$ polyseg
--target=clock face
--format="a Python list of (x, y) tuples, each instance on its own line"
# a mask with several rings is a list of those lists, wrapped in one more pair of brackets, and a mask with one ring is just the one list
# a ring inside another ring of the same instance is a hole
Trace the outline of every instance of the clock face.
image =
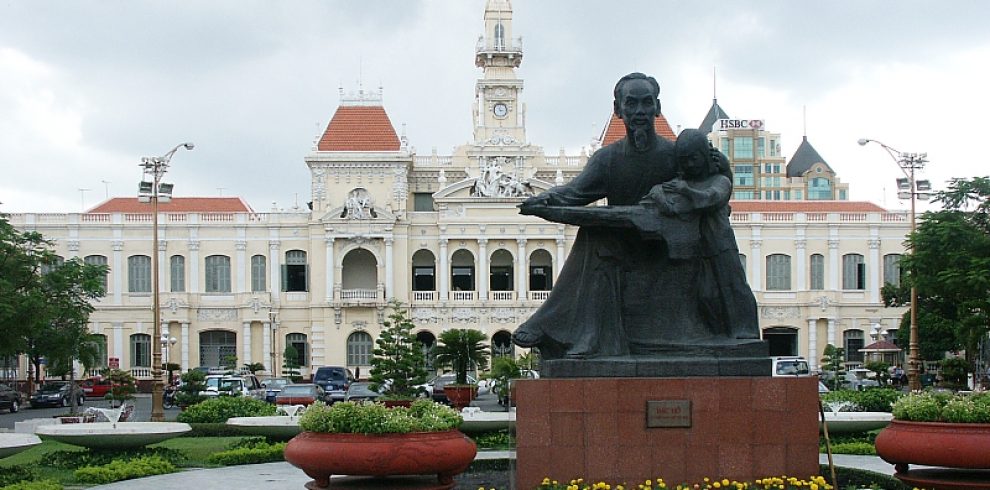
[(494, 115), (497, 117), (506, 117), (508, 110), (507, 106), (503, 103), (496, 103), (493, 108)]

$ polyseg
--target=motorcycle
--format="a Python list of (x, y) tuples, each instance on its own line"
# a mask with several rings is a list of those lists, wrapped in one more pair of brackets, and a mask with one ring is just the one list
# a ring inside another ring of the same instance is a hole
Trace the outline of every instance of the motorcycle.
[(163, 402), (164, 408), (168, 409), (172, 408), (176, 406), (176, 395), (177, 389), (173, 386), (167, 386), (163, 394)]

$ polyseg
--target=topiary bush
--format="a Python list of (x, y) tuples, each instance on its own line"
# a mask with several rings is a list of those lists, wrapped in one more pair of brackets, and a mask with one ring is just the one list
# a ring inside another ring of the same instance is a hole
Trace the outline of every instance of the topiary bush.
[(239, 443), (238, 447), (212, 454), (207, 458), (207, 462), (226, 466), (235, 465), (267, 463), (285, 460), (283, 456), (286, 442), (270, 443), (263, 441), (255, 441), (249, 444)]
[(237, 417), (274, 416), (276, 411), (275, 406), (259, 400), (241, 397), (217, 397), (194, 405), (179, 414), (177, 418), (178, 422), (193, 423), (224, 423), (228, 418)]
[(102, 466), (116, 460), (126, 461), (144, 457), (156, 457), (170, 462), (175, 465), (179, 465), (185, 462), (186, 458), (182, 452), (174, 449), (160, 447), (118, 450), (60, 450), (46, 452), (41, 458), (39, 464), (48, 467), (62, 469), (75, 469), (87, 466)]

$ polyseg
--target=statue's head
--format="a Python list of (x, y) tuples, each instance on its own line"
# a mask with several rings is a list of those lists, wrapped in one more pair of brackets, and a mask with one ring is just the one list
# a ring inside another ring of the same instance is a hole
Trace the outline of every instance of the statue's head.
[(649, 144), (647, 137), (655, 134), (654, 119), (660, 115), (659, 84), (654, 78), (641, 73), (635, 72), (622, 77), (614, 87), (614, 112), (624, 123), (631, 141), (638, 149)]
[(678, 167), (685, 177), (700, 177), (710, 175), (718, 171), (713, 158), (709, 141), (704, 133), (696, 129), (684, 129), (678, 136), (675, 147), (675, 154)]

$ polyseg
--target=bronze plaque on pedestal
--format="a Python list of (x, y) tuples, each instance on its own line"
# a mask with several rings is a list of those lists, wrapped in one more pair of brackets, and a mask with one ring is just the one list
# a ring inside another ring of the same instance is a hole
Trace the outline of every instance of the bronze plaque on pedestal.
[(647, 401), (647, 428), (690, 428), (692, 425), (691, 412), (691, 400), (661, 400), (659, 401)]

